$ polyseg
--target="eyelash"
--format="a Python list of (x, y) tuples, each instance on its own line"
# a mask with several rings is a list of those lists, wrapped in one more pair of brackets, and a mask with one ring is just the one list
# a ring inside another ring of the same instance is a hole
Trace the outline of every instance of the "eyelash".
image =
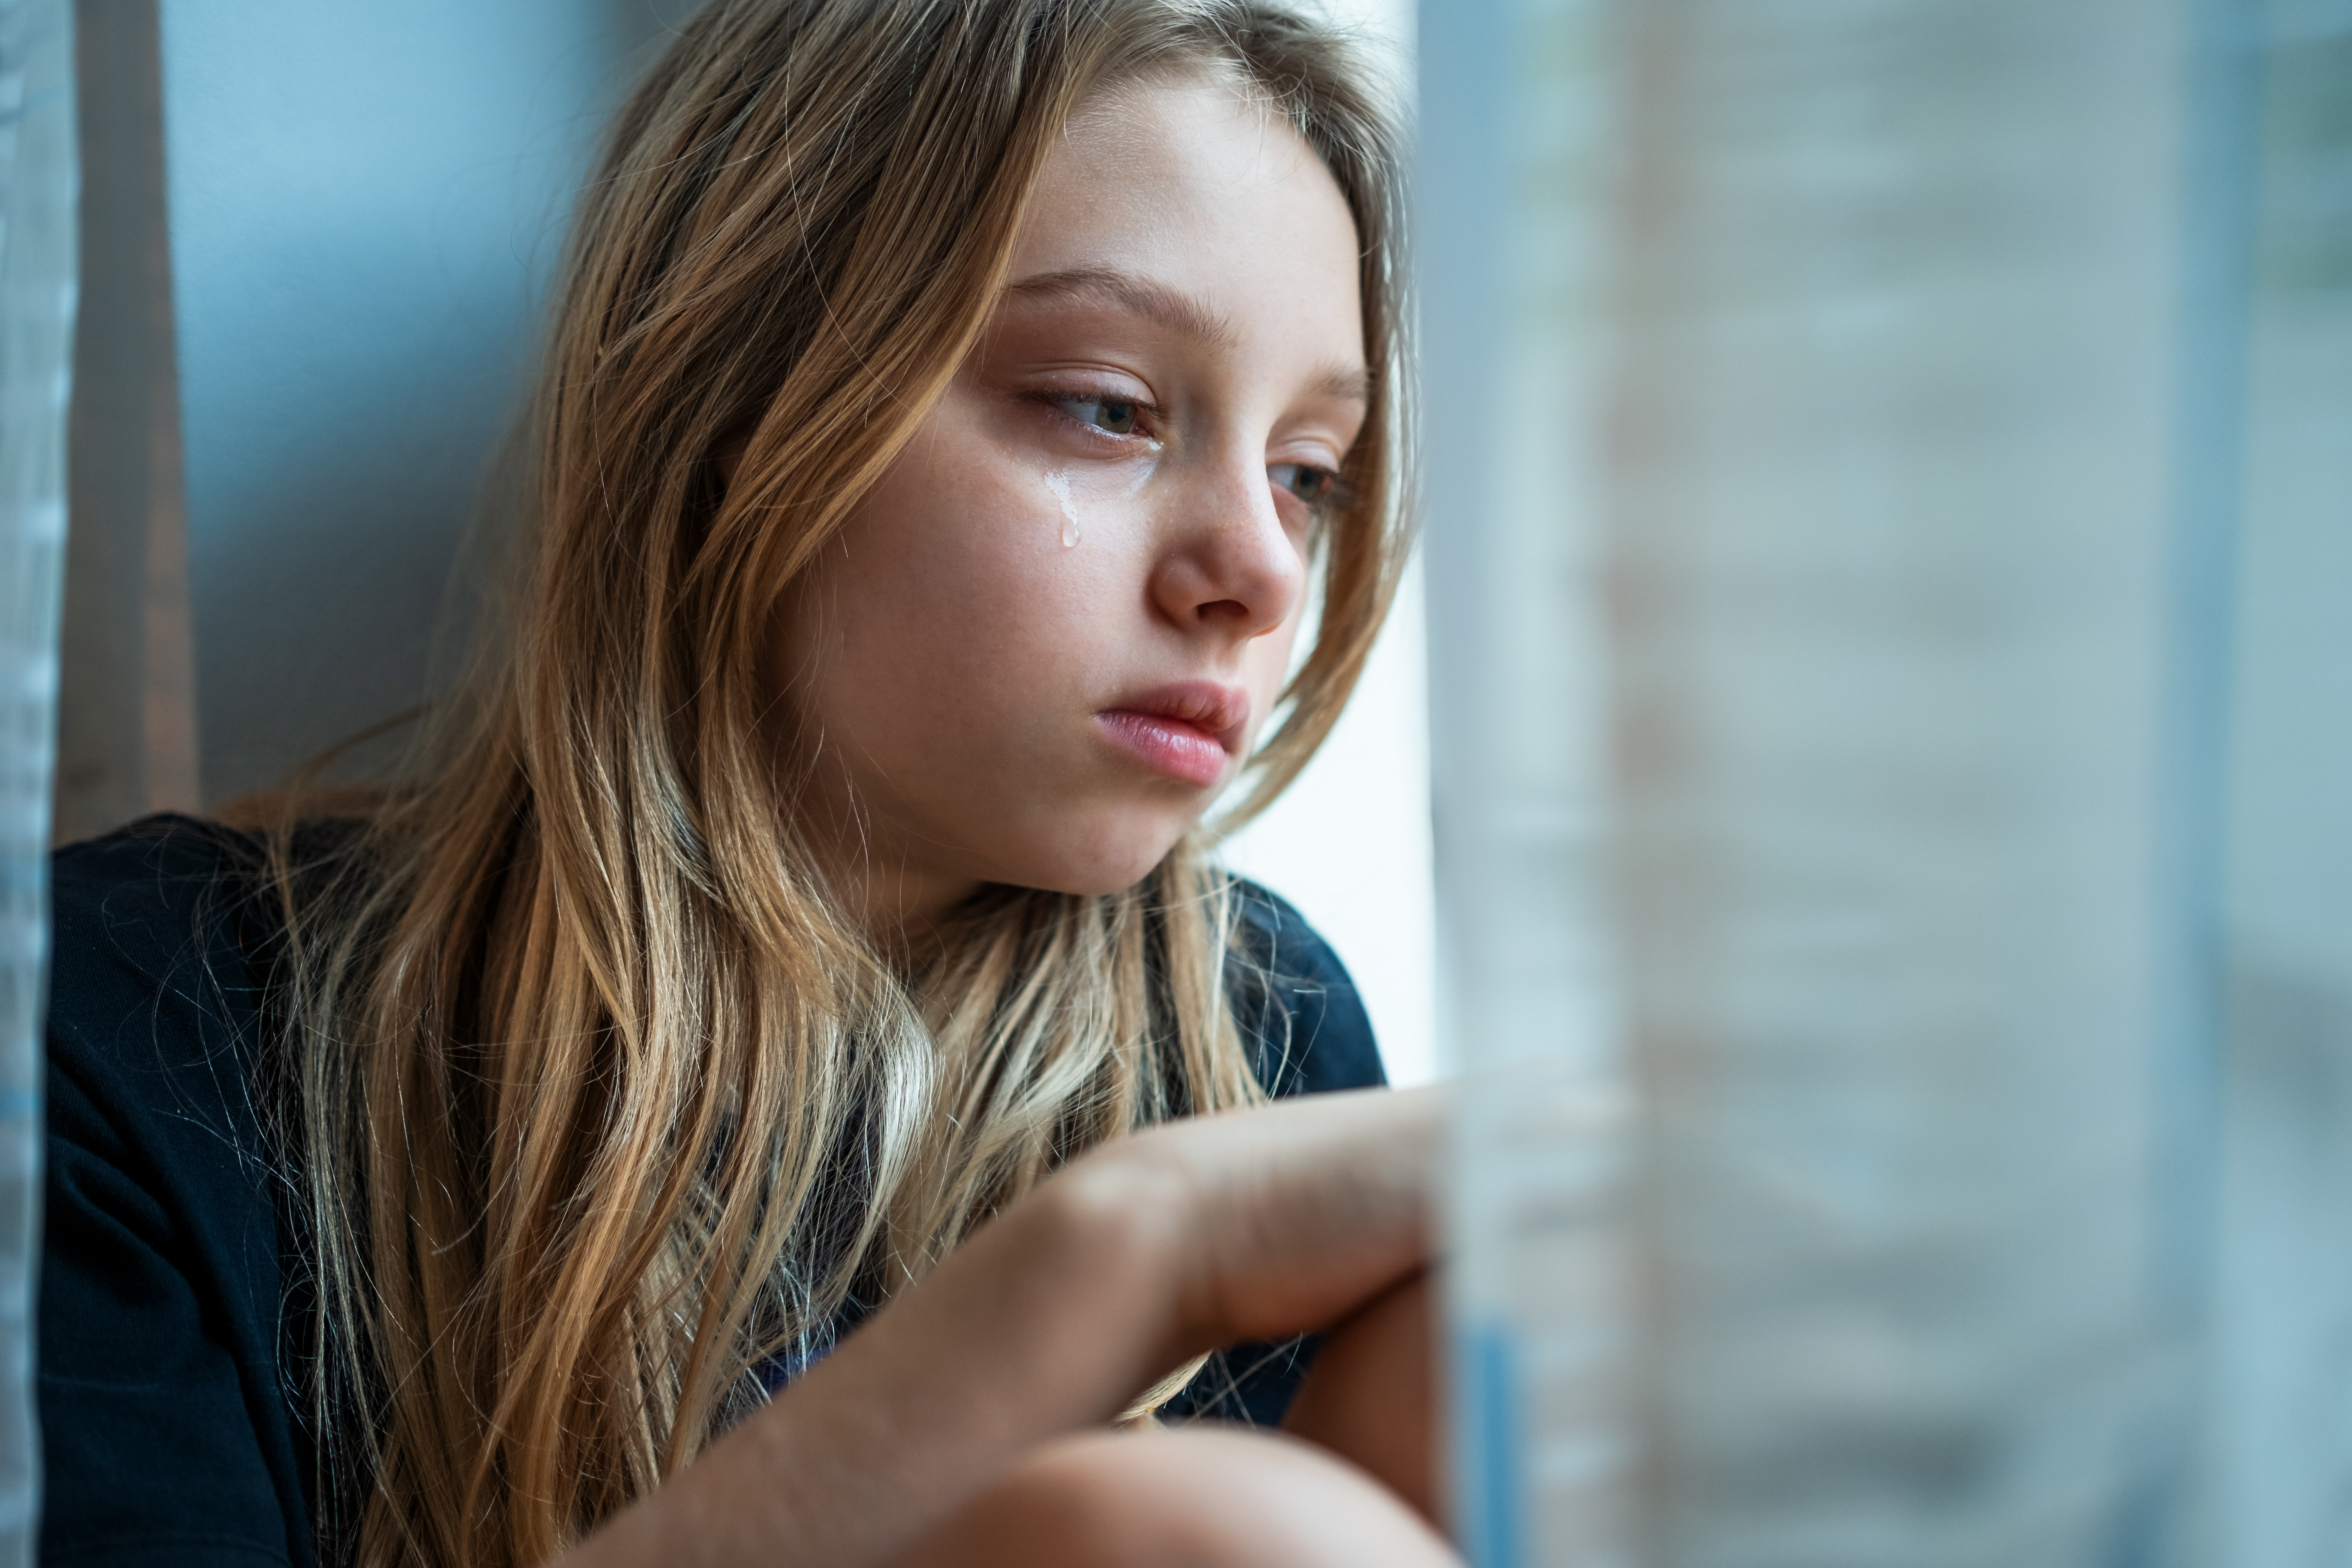
[[(1139, 399), (1117, 397), (1092, 392), (1045, 390), (1033, 395), (1035, 401), (1097, 435), (1121, 441), (1146, 435), (1143, 427), (1156, 422), (1161, 411), (1155, 405)], [(1342, 476), (1335, 470), (1306, 462), (1268, 464), (1269, 480), (1305, 506), (1318, 521), (1339, 509), (1343, 498)], [(1100, 424), (1070, 412), (1070, 405), (1128, 409), (1129, 429), (1119, 431), (1104, 429)], [(1296, 477), (1288, 482), (1274, 479), (1276, 471), (1291, 469)], [(1312, 494), (1300, 493), (1298, 480), (1312, 478)]]
[[(1139, 426), (1156, 421), (1160, 412), (1157, 406), (1138, 399), (1118, 397), (1093, 392), (1045, 390), (1034, 395), (1035, 401), (1055, 410), (1072, 422), (1097, 435), (1123, 440), (1143, 433)], [(1097, 424), (1069, 412), (1069, 405), (1088, 405), (1123, 408), (1130, 411), (1130, 428), (1124, 431), (1106, 430)]]
[(1268, 465), (1269, 479), (1281, 469), (1293, 469), (1298, 479), (1311, 479), (1315, 484), (1311, 494), (1301, 493), (1295, 479), (1289, 482), (1276, 479), (1277, 489), (1286, 490), (1309, 509), (1310, 512), (1319, 519), (1337, 510), (1342, 498), (1341, 476), (1335, 470), (1312, 464), (1292, 462)]

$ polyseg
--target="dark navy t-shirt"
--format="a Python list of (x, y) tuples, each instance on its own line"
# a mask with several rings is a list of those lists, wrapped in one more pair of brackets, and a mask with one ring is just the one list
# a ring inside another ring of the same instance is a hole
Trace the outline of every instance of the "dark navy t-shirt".
[[(47, 1196), (37, 1344), (46, 1479), (41, 1538), (44, 1563), (212, 1568), (313, 1564), (316, 1451), (289, 1360), (302, 1345), (297, 1209), (263, 1131), (269, 1120), (254, 1087), (277, 931), (249, 879), (251, 842), (190, 818), (163, 816), (57, 855), (47, 1091)], [(1246, 884), (1234, 998), (1266, 1087), (1280, 1095), (1370, 1086), (1384, 1081), (1367, 1016), (1339, 959), (1286, 903)], [(1286, 1406), (1307, 1359), (1298, 1347), (1244, 1346), (1227, 1352), (1169, 1411), (1273, 1422)]]

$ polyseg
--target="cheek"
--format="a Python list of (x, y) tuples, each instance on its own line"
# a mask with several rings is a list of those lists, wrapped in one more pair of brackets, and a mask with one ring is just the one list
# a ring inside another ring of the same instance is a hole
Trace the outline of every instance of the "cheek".
[(1243, 679), (1251, 694), (1254, 728), (1251, 740), (1253, 748), (1266, 731), (1265, 717), (1273, 710), (1291, 673), (1292, 659), (1299, 631), (1299, 615), (1295, 611), (1293, 616), (1276, 630), (1253, 640), (1244, 651)]
[(1096, 580), (1113, 567), (1108, 540), (1088, 539), (1079, 550), (1063, 547), (1061, 507), (1040, 478), (984, 445), (942, 437), (918, 441), (867, 498), (793, 595), (783, 636), (808, 673), (801, 703), (827, 731), (851, 739), (877, 760), (906, 765), (919, 751), (941, 763), (961, 742), (1015, 747), (1098, 659), (1102, 609), (1117, 598), (1112, 584)]

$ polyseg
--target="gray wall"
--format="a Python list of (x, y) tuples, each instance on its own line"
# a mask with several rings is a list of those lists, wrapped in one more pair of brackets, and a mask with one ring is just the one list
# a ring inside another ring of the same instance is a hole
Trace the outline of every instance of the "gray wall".
[(155, 0), (95, 0), (78, 8), (75, 43), (80, 160), (79, 314), (73, 345), (69, 497), (54, 825), (58, 842), (86, 837), (151, 811), (193, 809), (198, 797), (181, 451)]
[(540, 301), (592, 143), (661, 24), (646, 0), (405, 0), (398, 6), (299, 0), (163, 0), (163, 89), (183, 423), (202, 797), (213, 803), (275, 781), (308, 754), (418, 700), (447, 567), (494, 450), (507, 432), (535, 339)]

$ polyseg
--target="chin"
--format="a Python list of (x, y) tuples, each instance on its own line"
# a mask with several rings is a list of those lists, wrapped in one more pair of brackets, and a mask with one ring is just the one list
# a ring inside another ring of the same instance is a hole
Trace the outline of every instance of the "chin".
[(1156, 824), (1148, 831), (1107, 832), (1079, 836), (1078, 842), (1058, 845), (1058, 853), (1038, 858), (991, 879), (1051, 891), (1085, 896), (1100, 896), (1122, 892), (1140, 882), (1160, 863), (1190, 826), (1190, 822), (1173, 826)]

